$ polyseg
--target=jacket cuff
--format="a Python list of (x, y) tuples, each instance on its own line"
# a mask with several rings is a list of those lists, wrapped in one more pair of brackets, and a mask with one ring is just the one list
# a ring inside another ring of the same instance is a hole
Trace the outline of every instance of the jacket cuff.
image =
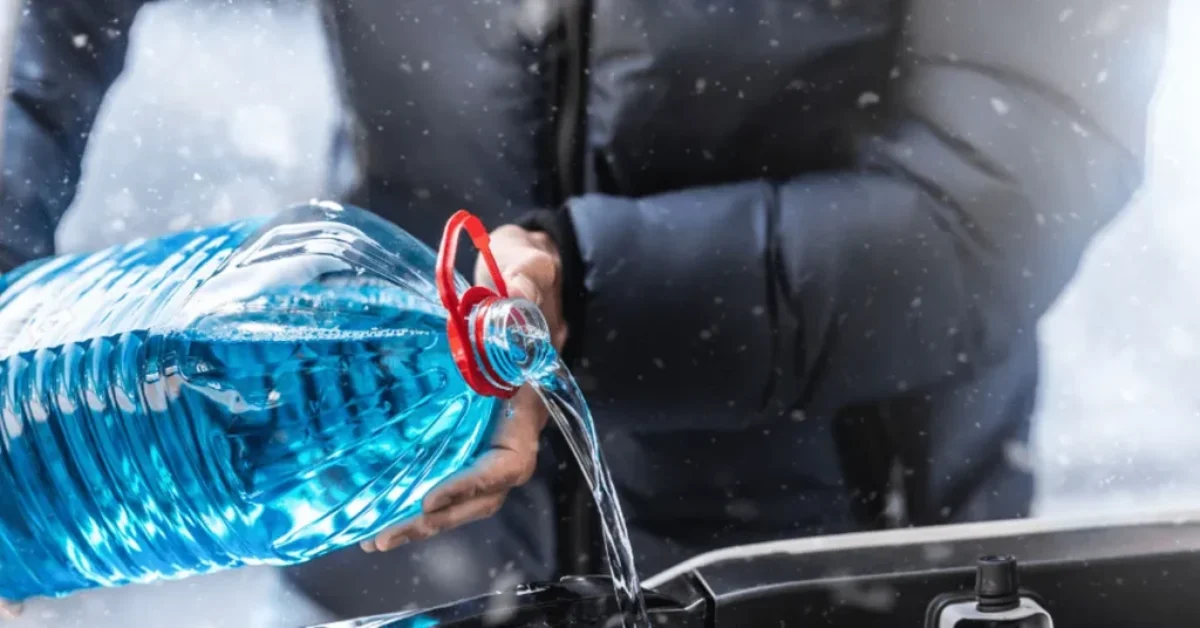
[(555, 243), (559, 253), (561, 269), (562, 299), (563, 315), (568, 328), (568, 339), (562, 351), (562, 358), (570, 364), (578, 355), (578, 349), (584, 335), (583, 325), (587, 294), (584, 285), (584, 270), (582, 257), (577, 243), (575, 231), (569, 212), (564, 208), (560, 210), (539, 209), (528, 212), (516, 221), (517, 225), (527, 230), (544, 233)]

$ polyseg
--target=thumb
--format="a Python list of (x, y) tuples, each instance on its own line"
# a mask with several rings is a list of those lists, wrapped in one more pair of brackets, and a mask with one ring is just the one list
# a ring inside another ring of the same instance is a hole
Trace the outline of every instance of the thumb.
[(528, 276), (521, 273), (505, 277), (505, 279), (510, 297), (522, 297), (532, 302), (540, 308), (543, 306), (543, 296), (540, 288), (537, 283)]

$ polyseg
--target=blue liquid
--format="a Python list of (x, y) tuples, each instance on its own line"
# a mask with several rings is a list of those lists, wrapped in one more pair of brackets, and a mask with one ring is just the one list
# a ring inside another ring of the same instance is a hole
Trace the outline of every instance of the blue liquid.
[[(501, 403), (469, 392), (446, 347), (444, 316), (421, 299), (336, 268), (298, 287), (256, 289), (251, 298), (229, 301), (228, 290), (209, 300), (218, 307), (188, 314), (262, 223), (237, 223), (84, 257), (58, 259), (15, 272), (0, 293), (0, 598), (17, 600), (90, 588), (178, 577), (241, 565), (296, 563), (357, 542), (419, 512), (421, 498), (437, 483), (469, 463), (487, 443)], [(72, 299), (69, 316), (48, 317), (50, 299)]]

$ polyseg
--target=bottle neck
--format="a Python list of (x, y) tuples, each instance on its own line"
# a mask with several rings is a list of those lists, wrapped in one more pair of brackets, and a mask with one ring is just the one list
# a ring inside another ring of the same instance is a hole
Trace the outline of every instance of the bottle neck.
[(536, 305), (526, 299), (497, 299), (484, 302), (472, 313), (469, 328), (473, 337), (471, 344), (475, 351), (484, 353), (476, 357), (491, 368), (483, 369), (485, 375), (498, 387), (506, 389), (517, 388), (553, 369), (556, 363), (556, 354), (553, 347), (547, 322)]

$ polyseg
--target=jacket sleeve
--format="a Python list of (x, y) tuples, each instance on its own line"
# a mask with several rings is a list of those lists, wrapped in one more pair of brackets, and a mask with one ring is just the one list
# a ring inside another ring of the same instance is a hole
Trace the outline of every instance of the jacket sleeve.
[(592, 384), (594, 403), (621, 415), (647, 417), (642, 428), (723, 427), (800, 408), (819, 411), (873, 402), (939, 385), (1004, 361), (1020, 338), (1034, 335), (1036, 323), (1071, 278), (1090, 239), (1131, 199), (1142, 179), (1149, 102), (1155, 90), (1166, 36), (1167, 1), (1089, 1), (1074, 14), (1044, 0), (997, 2), (914, 0), (910, 4), (892, 92), (884, 95), (878, 127), (855, 138), (855, 169), (802, 175), (786, 182), (750, 182), (707, 188), (693, 188), (646, 198), (581, 197), (558, 215), (558, 231), (570, 231), (577, 244), (577, 271), (567, 257), (568, 290), (582, 295), (581, 311), (570, 321), (582, 384)]
[(53, 254), (55, 228), (73, 199), (80, 175), (80, 164), (90, 131), (105, 93), (123, 68), (130, 26), (144, 0), (67, 0), (63, 1), (24, 3), (16, 30), (8, 94), (3, 110), (3, 167), (0, 173), (0, 273), (33, 258)]

